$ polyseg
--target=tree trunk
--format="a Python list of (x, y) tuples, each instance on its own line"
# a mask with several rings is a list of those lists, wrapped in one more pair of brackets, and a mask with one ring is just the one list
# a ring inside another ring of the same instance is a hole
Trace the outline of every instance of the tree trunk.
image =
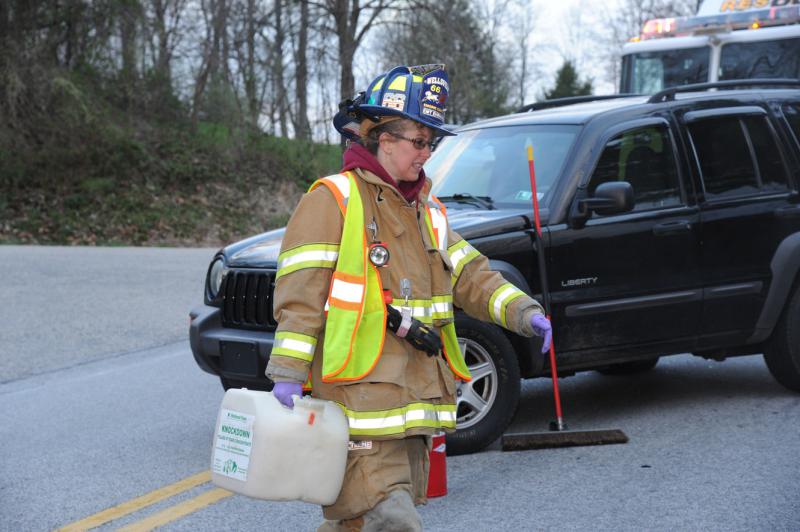
[(286, 92), (284, 78), (283, 50), (285, 37), (285, 29), (283, 25), (283, 13), (282, 8), (283, 4), (283, 0), (275, 0), (274, 8), (275, 22), (275, 45), (274, 75), (274, 79), (276, 86), (276, 102), (281, 136), (288, 137), (286, 105)]
[(138, 0), (126, 0), (121, 4), (120, 11), (120, 29), (121, 49), (122, 69), (120, 75), (120, 79), (123, 85), (122, 89), (124, 96), (124, 103), (126, 107), (130, 108), (135, 94), (136, 70), (137, 59), (136, 38), (137, 22), (139, 10), (139, 5)]
[(311, 134), (307, 111), (308, 85), (307, 49), (308, 43), (308, 34), (309, 12), (308, 0), (299, 0), (300, 6), (300, 26), (298, 36), (298, 40), (297, 51), (295, 59), (295, 98), (297, 102), (297, 106), (296, 119), (294, 125), (296, 138), (308, 140), (311, 140)]
[(248, 121), (253, 129), (257, 129), (261, 110), (258, 100), (256, 84), (255, 59), (256, 51), (255, 41), (256, 35), (255, 18), (256, 4), (255, 0), (247, 0), (247, 11), (246, 34), (245, 39), (246, 43), (245, 74), (245, 93), (247, 104)]

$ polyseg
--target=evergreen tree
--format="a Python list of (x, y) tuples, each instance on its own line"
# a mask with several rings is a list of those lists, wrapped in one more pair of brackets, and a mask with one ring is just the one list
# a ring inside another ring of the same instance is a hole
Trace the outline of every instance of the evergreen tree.
[(578, 75), (571, 60), (566, 60), (557, 73), (555, 86), (552, 90), (544, 92), (544, 99), (548, 100), (558, 98), (576, 96), (591, 95), (593, 90), (591, 81), (582, 82), (578, 79)]

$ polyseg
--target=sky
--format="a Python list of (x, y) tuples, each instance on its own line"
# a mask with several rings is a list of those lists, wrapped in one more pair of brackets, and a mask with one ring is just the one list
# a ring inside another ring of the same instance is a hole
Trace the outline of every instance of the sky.
[[(588, 30), (593, 29), (597, 30), (600, 23), (598, 9), (610, 10), (619, 8), (617, 0), (608, 0), (604, 2), (594, 2), (583, 0), (537, 0), (531, 3), (540, 15), (537, 25), (534, 44), (542, 46), (542, 52), (536, 56), (541, 60), (544, 87), (550, 87), (554, 84), (556, 71), (563, 64), (564, 54), (571, 54), (583, 79), (587, 76), (593, 80), (594, 94), (610, 94), (615, 92), (614, 84), (606, 78), (605, 65), (592, 60), (592, 56), (599, 44), (588, 35)], [(572, 28), (577, 21), (585, 31), (576, 31)], [(543, 32), (542, 25), (547, 28)]]

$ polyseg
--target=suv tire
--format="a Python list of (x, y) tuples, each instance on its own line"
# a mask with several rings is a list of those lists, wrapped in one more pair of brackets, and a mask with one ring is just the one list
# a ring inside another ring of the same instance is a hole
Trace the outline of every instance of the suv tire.
[(800, 286), (796, 286), (773, 332), (772, 337), (765, 349), (764, 358), (769, 371), (780, 384), (793, 391), (800, 392)]
[(654, 369), (659, 360), (659, 357), (654, 357), (648, 359), (626, 362), (602, 367), (597, 369), (598, 372), (604, 375), (614, 376), (617, 375), (631, 375), (645, 372)]
[(519, 364), (513, 347), (507, 337), (497, 326), (474, 319), (459, 313), (454, 319), (459, 343), (473, 378), (470, 382), (457, 382), (457, 431), (446, 436), (447, 455), (457, 455), (478, 452), (501, 436), (512, 420), (518, 406), (521, 384)]

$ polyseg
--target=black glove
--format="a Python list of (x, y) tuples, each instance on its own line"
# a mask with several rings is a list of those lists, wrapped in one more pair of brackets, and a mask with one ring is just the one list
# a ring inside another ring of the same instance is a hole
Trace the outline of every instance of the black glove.
[[(436, 332), (415, 318), (411, 318), (411, 323), (406, 334), (403, 338), (413, 345), (416, 349), (424, 351), (430, 356), (438, 355), (442, 348), (442, 343), (440, 338)], [(387, 328), (393, 332), (397, 333), (402, 323), (402, 313), (393, 307), (387, 304)]]

